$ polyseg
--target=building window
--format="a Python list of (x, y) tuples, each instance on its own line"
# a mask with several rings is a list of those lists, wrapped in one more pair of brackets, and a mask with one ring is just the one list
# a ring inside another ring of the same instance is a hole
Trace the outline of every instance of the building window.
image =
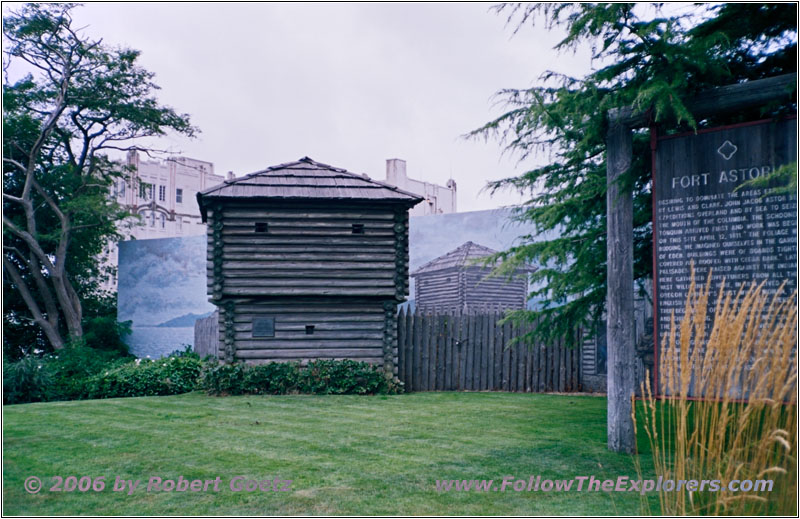
[(266, 222), (256, 222), (255, 225), (255, 232), (258, 233), (268, 233), (268, 223)]
[(315, 325), (306, 325), (305, 327), (305, 331), (306, 335), (310, 335), (314, 334), (315, 329)]
[(139, 198), (143, 200), (146, 200), (146, 186), (145, 184), (140, 182), (139, 185)]
[(166, 200), (166, 186), (160, 185), (159, 188), (159, 201), (163, 201), (162, 202)]
[(154, 200), (154, 184), (153, 186), (152, 184), (148, 186), (148, 200)]
[(183, 195), (183, 190), (179, 188), (177, 189), (176, 190), (176, 203), (182, 203)]
[(125, 196), (126, 184), (125, 180), (121, 180), (119, 183), (119, 187), (118, 194), (121, 198)]
[(166, 226), (166, 215), (163, 213), (161, 213), (161, 227), (163, 230)]
[(364, 234), (365, 230), (364, 228), (364, 224), (352, 224), (352, 234)]

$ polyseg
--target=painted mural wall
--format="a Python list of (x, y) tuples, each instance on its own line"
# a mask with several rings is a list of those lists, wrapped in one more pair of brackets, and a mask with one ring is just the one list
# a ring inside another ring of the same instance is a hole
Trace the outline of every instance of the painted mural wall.
[[(206, 294), (206, 236), (127, 241), (120, 243), (119, 268), (119, 320), (133, 320), (133, 333), (128, 340), (131, 352), (140, 357), (159, 357), (193, 343), (194, 321), (211, 313), (214, 309)], [(531, 232), (531, 226), (523, 226), (510, 220), (510, 209), (494, 210), (410, 217), (410, 272), (470, 240), (496, 250), (503, 250), (516, 243), (518, 237)], [(414, 285), (412, 281), (410, 300), (413, 305)]]
[(194, 321), (213, 312), (214, 308), (206, 296), (206, 237), (202, 235), (189, 237), (133, 240), (121, 242), (119, 247), (118, 286), (118, 320), (123, 321), (131, 320), (133, 333), (127, 339), (131, 353), (141, 357), (157, 358), (194, 343)]

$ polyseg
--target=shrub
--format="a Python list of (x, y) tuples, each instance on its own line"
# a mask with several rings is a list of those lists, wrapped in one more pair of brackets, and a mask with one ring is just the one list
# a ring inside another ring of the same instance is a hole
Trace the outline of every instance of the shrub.
[(156, 360), (139, 359), (91, 377), (86, 383), (86, 396), (90, 398), (103, 398), (172, 395), (195, 391), (203, 363), (195, 356), (169, 357)]
[(210, 394), (217, 395), (239, 395), (245, 393), (245, 387), (244, 383), (246, 366), (242, 364), (209, 363), (203, 371), (200, 381), (200, 386)]
[[(667, 515), (795, 515), (797, 508), (797, 337), (798, 311), (796, 290), (785, 299), (772, 298), (765, 292), (763, 284), (743, 288), (734, 296), (720, 288), (713, 314), (708, 311), (709, 283), (696, 291), (693, 268), (684, 316), (678, 328), (672, 320), (670, 333), (663, 338), (659, 368), (661, 393), (670, 397), (661, 403), (651, 392), (648, 379), (643, 390), (645, 397), (643, 426), (651, 445), (656, 473), (665, 480), (722, 480), (723, 488), (717, 492), (660, 491), (661, 513)], [(732, 492), (723, 487), (727, 481), (764, 479), (773, 481), (772, 491)], [(713, 317), (712, 325), (707, 324), (707, 314)], [(704, 399), (692, 401), (695, 395)]]
[(47, 400), (70, 400), (86, 398), (86, 385), (89, 378), (103, 372), (114, 369), (133, 359), (129, 356), (120, 356), (119, 349), (99, 350), (81, 345), (72, 344), (66, 347), (57, 353), (45, 357), (46, 367), (52, 382), (47, 391)]
[(401, 384), (387, 380), (382, 370), (367, 363), (350, 360), (317, 360), (309, 363), (307, 367), (301, 368), (298, 363), (286, 363), (274, 362), (262, 365), (228, 364), (208, 364), (201, 378), (201, 385), (209, 394), (218, 395), (263, 394), (285, 394), (295, 392), (313, 394), (384, 394), (401, 392)]
[(298, 382), (300, 377), (300, 369), (298, 363), (290, 363), (272, 362), (267, 364), (252, 366), (245, 370), (244, 384), (245, 392), (253, 394), (286, 394), (292, 392), (297, 391)]
[(346, 359), (341, 361), (329, 360), (319, 360), (310, 362), (300, 375), (299, 390), (304, 393), (321, 394), (364, 394), (389, 393), (389, 387), (388, 382), (383, 371), (367, 363)]
[(46, 399), (48, 387), (50, 383), (50, 376), (43, 360), (35, 356), (29, 355), (15, 362), (4, 362), (3, 377), (3, 404), (11, 404), (41, 401)]

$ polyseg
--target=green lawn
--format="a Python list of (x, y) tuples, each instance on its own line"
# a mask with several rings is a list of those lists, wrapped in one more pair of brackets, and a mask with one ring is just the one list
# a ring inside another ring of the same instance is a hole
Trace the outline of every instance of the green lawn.
[[(423, 393), (394, 396), (332, 396), (210, 397), (196, 393), (178, 396), (117, 399), (4, 406), (3, 498), (5, 515), (269, 515), (273, 514), (388, 515), (495, 515), (640, 514), (643, 507), (636, 493), (574, 492), (436, 492), (436, 479), (495, 479), (498, 483), (506, 475), (527, 479), (531, 474), (556, 479), (585, 475), (610, 480), (620, 475), (637, 476), (631, 456), (608, 453), (605, 443), (605, 399), (598, 397), (493, 393)], [(221, 478), (220, 492), (146, 492), (144, 487), (149, 477), (208, 479)], [(106, 476), (107, 486), (103, 492), (49, 492), (52, 476)], [(276, 477), (293, 481), (290, 492), (232, 492), (227, 486), (232, 477), (241, 475), (260, 480)], [(143, 480), (133, 495), (110, 491), (115, 477)], [(33, 474), (45, 482), (42, 491), (34, 495), (24, 492), (23, 481)]]

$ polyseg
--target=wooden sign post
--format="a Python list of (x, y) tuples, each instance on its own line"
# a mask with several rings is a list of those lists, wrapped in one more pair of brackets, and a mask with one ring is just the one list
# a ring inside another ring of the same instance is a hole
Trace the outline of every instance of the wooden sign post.
[(608, 275), (607, 342), (608, 448), (616, 452), (635, 452), (635, 439), (631, 412), (632, 399), (635, 389), (634, 366), (635, 356), (634, 352), (633, 257), (633, 207), (630, 185), (624, 182), (632, 161), (632, 132), (618, 111), (609, 114), (607, 169), (607, 262)]
[[(634, 112), (631, 107), (608, 111), (609, 127), (607, 142), (607, 265), (608, 278), (607, 290), (608, 406), (607, 416), (608, 448), (613, 451), (631, 453), (635, 452), (636, 444), (633, 428), (632, 407), (635, 390), (634, 369), (633, 252), (632, 193), (624, 177), (631, 165), (632, 143), (631, 129), (646, 126), (649, 121), (646, 113)], [(754, 107), (795, 96), (796, 73), (717, 88), (699, 95), (687, 105), (696, 120)]]

